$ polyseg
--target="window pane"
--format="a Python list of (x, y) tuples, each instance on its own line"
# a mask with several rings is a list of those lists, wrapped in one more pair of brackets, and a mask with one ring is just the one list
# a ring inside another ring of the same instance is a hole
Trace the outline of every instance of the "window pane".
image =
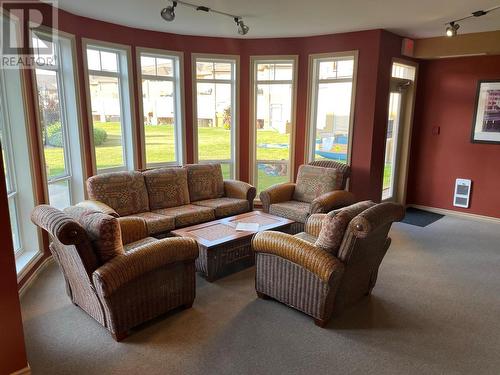
[(87, 49), (87, 55), (88, 69), (93, 70), (101, 70), (101, 65), (99, 51), (92, 49)]
[(223, 179), (231, 179), (232, 177), (232, 163), (221, 163), (221, 167), (223, 176)]
[[(8, 194), (13, 192), (13, 182), (10, 173), (9, 163), (8, 159), (10, 155), (8, 153), (6, 149), (7, 145), (7, 140), (2, 126), (3, 119), (0, 117), (0, 146), (1, 146), (3, 165), (5, 178), (7, 191)], [(3, 114), (0, 112), (0, 116)], [(2, 109), (0, 106), (0, 111)]]
[(289, 154), (290, 136), (292, 129), (291, 119), (292, 91), (292, 84), (259, 84), (257, 87), (256, 129), (257, 160), (289, 160)]
[(224, 79), (228, 80), (232, 78), (231, 76), (232, 70), (232, 64), (228, 63), (215, 63), (215, 70), (214, 75), (215, 73), (215, 79)]
[(274, 79), (274, 64), (262, 63), (258, 64), (257, 65), (257, 80), (270, 80)]
[(393, 63), (392, 72), (392, 77), (404, 79), (408, 79), (413, 81), (415, 78), (415, 67), (407, 65), (395, 63)]
[(197, 62), (196, 65), (196, 78), (199, 79), (213, 79), (214, 77), (213, 68), (214, 70), (214, 64), (211, 62)]
[(353, 58), (348, 60), (342, 60), (338, 61), (337, 70), (337, 74), (338, 78), (351, 78), (353, 75), (354, 62)]
[(258, 178), (257, 187), (257, 191), (260, 192), (275, 184), (287, 182), (289, 181), (288, 172), (288, 163), (257, 163)]
[(113, 52), (101, 51), (100, 50), (102, 69), (103, 71), (118, 72), (118, 58), (117, 54)]
[(120, 94), (119, 79), (115, 77), (108, 77), (89, 75), (89, 82), (91, 97), (91, 103), (93, 123), (94, 141), (97, 169), (119, 167), (124, 165), (123, 150), (123, 143), (121, 117)]
[(141, 72), (142, 74), (151, 75), (156, 75), (156, 71), (155, 58), (153, 57), (145, 56), (141, 56)]
[(197, 83), (197, 110), (198, 132), (198, 156), (199, 160), (231, 160), (231, 130), (232, 122), (231, 115), (232, 91), (231, 84), (227, 83)]
[(274, 79), (277, 80), (292, 80), (293, 78), (293, 67), (292, 63), (278, 63), (276, 64), (275, 65), (275, 75)]
[(14, 251), (17, 251), (21, 249), (20, 237), (19, 232), (19, 226), (17, 216), (15, 197), (11, 197), (8, 199), (9, 213), (11, 228), (13, 243)]
[(173, 60), (171, 59), (160, 58), (156, 58), (157, 66), (157, 76), (173, 77)]
[(64, 152), (65, 142), (65, 129), (62, 123), (59, 93), (57, 75), (55, 71), (36, 69), (36, 82), (37, 86), (40, 117), (42, 128), (42, 138), (44, 146), (45, 164), (48, 181), (55, 177), (67, 174), (67, 169)]
[(70, 197), (69, 180), (64, 180), (62, 181), (54, 182), (48, 184), (49, 198), (50, 205), (55, 207), (61, 209), (65, 208), (71, 205)]
[(315, 123), (316, 127), (315, 150), (315, 159), (320, 159), (324, 158), (347, 162), (350, 119), (352, 82), (339, 82), (335, 83), (318, 84), (318, 94), (316, 102), (316, 116)]
[(41, 36), (33, 35), (32, 40), (32, 45), (34, 49), (34, 57), (38, 59), (40, 58), (44, 60), (47, 65), (56, 65), (55, 56), (55, 45), (49, 38)]
[(158, 81), (145, 79), (142, 83), (144, 118), (144, 123), (146, 150), (146, 163), (176, 162), (175, 135), (175, 106), (173, 82), (167, 81)]

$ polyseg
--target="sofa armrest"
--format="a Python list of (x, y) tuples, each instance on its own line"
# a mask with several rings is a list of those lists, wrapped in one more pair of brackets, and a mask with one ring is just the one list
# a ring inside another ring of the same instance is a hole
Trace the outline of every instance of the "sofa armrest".
[(274, 185), (265, 190), (260, 193), (260, 198), (264, 212), (268, 213), (271, 204), (288, 201), (292, 200), (292, 199), (296, 184), (294, 183), (283, 183)]
[(117, 256), (106, 263), (93, 272), (93, 282), (98, 294), (103, 297), (108, 297), (121, 287), (147, 273), (168, 265), (178, 262), (194, 261), (198, 256), (198, 247), (195, 239), (185, 238), (166, 238), (133, 249), (123, 255)]
[(323, 219), (325, 218), (326, 214), (314, 214), (310, 216), (309, 217), (305, 225), (305, 232), (315, 237), (318, 237), (322, 227)]
[(257, 253), (265, 253), (278, 256), (294, 263), (304, 268), (313, 273), (324, 282), (328, 282), (334, 274), (338, 276), (344, 272), (344, 265), (339, 260), (329, 253), (316, 247), (312, 244), (299, 238), (284, 233), (272, 231), (264, 231), (256, 234), (252, 241), (253, 250)]
[(256, 194), (256, 188), (249, 184), (242, 181), (236, 180), (224, 180), (224, 190), (225, 196), (230, 198), (245, 199), (249, 201), (251, 211), (253, 208), (253, 202), (255, 198)]
[(76, 204), (76, 207), (77, 206), (88, 209), (97, 211), (117, 218), (121, 216), (114, 210), (114, 209), (107, 205), (99, 201), (93, 200), (86, 200)]
[(356, 202), (355, 198), (353, 194), (347, 191), (341, 190), (336, 190), (321, 195), (312, 201), (310, 211), (311, 214), (318, 213), (327, 213), (335, 209), (348, 206), (353, 204)]
[(122, 241), (123, 245), (138, 241), (147, 237), (148, 237), (148, 233), (146, 221), (140, 217), (119, 217), (118, 220), (121, 229)]

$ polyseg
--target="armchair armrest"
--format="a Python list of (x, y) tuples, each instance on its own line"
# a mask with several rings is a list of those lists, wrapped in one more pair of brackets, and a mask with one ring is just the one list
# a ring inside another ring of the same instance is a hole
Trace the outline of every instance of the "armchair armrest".
[(265, 190), (260, 193), (260, 198), (264, 212), (268, 213), (270, 205), (274, 203), (284, 202), (291, 200), (295, 189), (296, 183), (283, 183), (274, 185)]
[(224, 180), (224, 188), (225, 196), (231, 198), (244, 199), (248, 200), (250, 205), (250, 209), (253, 209), (253, 202), (255, 198), (256, 194), (256, 188), (249, 184), (242, 181), (236, 180)]
[(93, 200), (86, 200), (76, 204), (76, 206), (93, 210), (118, 218), (120, 216), (114, 209), (107, 205), (99, 201)]
[(138, 217), (119, 217), (118, 220), (121, 229), (122, 241), (123, 245), (138, 241), (144, 238), (148, 237), (148, 233), (146, 221), (142, 218)]
[(252, 241), (252, 246), (255, 252), (275, 255), (290, 261), (303, 267), (314, 274), (324, 282), (329, 282), (332, 276), (340, 276), (344, 270), (344, 265), (336, 258), (332, 255), (308, 242), (293, 236), (284, 233), (271, 231), (264, 231), (256, 234)]
[(356, 202), (355, 198), (353, 194), (347, 191), (341, 190), (336, 190), (321, 195), (312, 201), (310, 211), (311, 214), (318, 213), (327, 213), (335, 209), (351, 205)]
[(325, 218), (326, 214), (313, 214), (308, 218), (306, 223), (305, 226), (305, 232), (313, 236), (318, 237), (322, 227), (323, 219)]
[(198, 257), (198, 247), (195, 239), (185, 238), (167, 238), (146, 244), (121, 255), (115, 257), (94, 271), (93, 276), (93, 282), (98, 294), (104, 297), (108, 297), (121, 287), (145, 274), (154, 270), (176, 262), (193, 261)]

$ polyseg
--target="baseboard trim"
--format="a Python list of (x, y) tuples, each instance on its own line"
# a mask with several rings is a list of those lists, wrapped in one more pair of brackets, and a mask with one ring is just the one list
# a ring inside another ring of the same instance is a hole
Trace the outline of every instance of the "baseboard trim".
[(500, 224), (500, 218), (498, 218), (487, 216), (451, 210), (421, 205), (412, 204), (408, 204), (407, 207), (411, 207), (435, 213), (444, 215), (455, 216), (465, 218), (476, 220), (492, 222), (493, 223)]
[(19, 290), (19, 293), (20, 299), (24, 294), (38, 277), (39, 277), (40, 273), (50, 264), (54, 261), (54, 259), (52, 255), (51, 255), (45, 259), (38, 267), (29, 278), (25, 281), (23, 285)]
[(10, 374), (13, 375), (29, 375), (31, 374), (31, 370), (29, 365), (24, 368), (19, 370), (12, 373)]

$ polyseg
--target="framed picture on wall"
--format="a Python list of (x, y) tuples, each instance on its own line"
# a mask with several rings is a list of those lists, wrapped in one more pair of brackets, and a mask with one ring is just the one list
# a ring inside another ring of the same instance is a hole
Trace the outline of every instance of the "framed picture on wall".
[(475, 106), (475, 111), (472, 125), (471, 140), (474, 143), (500, 143), (500, 80), (480, 80), (478, 83)]

